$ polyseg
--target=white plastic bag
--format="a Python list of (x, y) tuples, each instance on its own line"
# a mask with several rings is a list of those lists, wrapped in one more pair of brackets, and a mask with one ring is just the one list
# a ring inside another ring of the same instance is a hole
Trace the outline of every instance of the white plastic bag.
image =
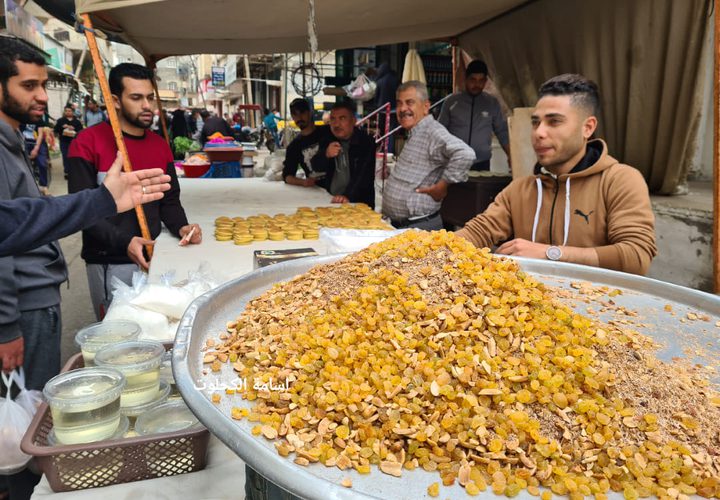
[(400, 234), (409, 229), (391, 230), (371, 230), (349, 229), (321, 228), (319, 234), (319, 239), (326, 242), (328, 255), (332, 254), (354, 252), (361, 250), (372, 244)]
[(19, 404), (11, 399), (10, 388), (13, 382), (14, 372), (9, 375), (0, 373), (3, 382), (7, 390), (7, 398), (0, 398), (0, 474), (14, 474), (24, 469), (32, 457), (22, 452), (20, 448), (21, 441), (31, 422), (32, 418), (28, 412)]
[(33, 417), (37, 411), (38, 407), (42, 404), (43, 400), (42, 392), (38, 390), (26, 390), (24, 370), (21, 366), (14, 374), (14, 380), (20, 391), (15, 400), (22, 407)]
[(344, 87), (347, 93), (353, 100), (365, 102), (371, 100), (375, 95), (377, 86), (376, 83), (371, 80), (362, 72), (352, 83)]
[(117, 278), (113, 278), (113, 300), (104, 320), (129, 319), (139, 324), (142, 330), (139, 340), (153, 340), (161, 342), (169, 342), (174, 340), (177, 331), (178, 321), (193, 300), (216, 286), (217, 282), (210, 275), (206, 267), (201, 265), (196, 271), (189, 272), (186, 280), (176, 283), (173, 271), (160, 277), (160, 283), (148, 283), (146, 274), (138, 272), (134, 273), (131, 287)]
[(174, 339), (174, 333), (170, 334), (168, 320), (165, 315), (133, 305), (131, 301), (138, 295), (142, 286), (147, 282), (143, 274), (138, 272), (133, 275), (133, 286), (129, 286), (114, 276), (111, 283), (113, 290), (113, 300), (103, 321), (116, 320), (131, 320), (139, 324), (142, 330), (140, 338), (157, 340), (169, 337)]
[(264, 179), (270, 181), (282, 181), (282, 172), (284, 167), (284, 163), (285, 155), (278, 152), (275, 152), (265, 160), (268, 166), (267, 170), (263, 176)]
[(130, 300), (130, 304), (139, 307), (162, 314), (170, 320), (177, 320), (181, 318), (184, 312), (192, 301), (193, 297), (186, 291), (180, 288), (164, 284), (146, 284), (139, 292), (137, 296)]

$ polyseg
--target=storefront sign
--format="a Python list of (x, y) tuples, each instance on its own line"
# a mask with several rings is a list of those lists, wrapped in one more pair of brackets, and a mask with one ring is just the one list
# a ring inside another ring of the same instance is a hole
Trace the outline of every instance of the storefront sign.
[(44, 32), (42, 23), (33, 16), (28, 13), (13, 0), (4, 0), (5, 14), (5, 20), (7, 32), (24, 40), (41, 49), (44, 47)]
[(214, 87), (225, 87), (225, 67), (213, 66), (212, 69), (212, 83)]

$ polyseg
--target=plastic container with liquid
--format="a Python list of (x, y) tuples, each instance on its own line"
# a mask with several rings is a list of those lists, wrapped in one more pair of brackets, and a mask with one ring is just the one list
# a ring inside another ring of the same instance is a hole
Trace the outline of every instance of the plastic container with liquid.
[(112, 368), (96, 367), (89, 367), (62, 373), (49, 380), (42, 391), (50, 407), (53, 420), (53, 430), (58, 443), (65, 444), (89, 443), (106, 439), (114, 435), (120, 423), (120, 404), (121, 394), (126, 384), (125, 378), (121, 372)]
[(141, 332), (141, 327), (135, 322), (124, 320), (110, 320), (92, 324), (78, 331), (75, 337), (75, 342), (80, 348), (82, 353), (85, 366), (93, 366), (96, 353), (102, 348), (107, 345), (127, 341), (136, 340)]
[(114, 368), (122, 372), (126, 379), (127, 383), (122, 393), (120, 404), (122, 408), (136, 407), (152, 401), (157, 395), (159, 388), (160, 365), (165, 351), (163, 344), (152, 341), (130, 341), (108, 345), (98, 351), (95, 358), (95, 365)]

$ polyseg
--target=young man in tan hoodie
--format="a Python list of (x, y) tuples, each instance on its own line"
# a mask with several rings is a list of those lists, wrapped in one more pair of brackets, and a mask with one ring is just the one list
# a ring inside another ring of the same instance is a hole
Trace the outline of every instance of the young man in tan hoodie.
[(654, 219), (646, 183), (639, 171), (609, 156), (605, 142), (599, 139), (590, 140), (597, 126), (599, 96), (596, 84), (580, 75), (565, 74), (550, 79), (541, 86), (538, 101), (532, 116), (532, 143), (538, 162), (535, 167), (535, 175), (517, 179), (501, 192), (487, 210), (470, 221), (457, 233), (479, 247), (498, 246), (495, 253), (576, 263), (644, 275), (657, 251), (655, 242)]

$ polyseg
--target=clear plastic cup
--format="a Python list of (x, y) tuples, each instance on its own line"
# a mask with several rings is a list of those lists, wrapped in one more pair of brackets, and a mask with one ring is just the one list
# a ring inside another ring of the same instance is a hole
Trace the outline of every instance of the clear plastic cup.
[(109, 438), (116, 432), (120, 423), (120, 398), (126, 383), (124, 375), (116, 369), (100, 367), (91, 367), (74, 370), (60, 374), (48, 381), (42, 392), (50, 407), (53, 420), (53, 428), (57, 441), (62, 444), (74, 444), (94, 442)]
[(95, 357), (95, 365), (114, 368), (122, 372), (127, 381), (125, 388), (122, 393), (120, 405), (123, 409), (142, 405), (154, 399), (159, 389), (159, 383), (160, 367), (165, 351), (163, 344), (152, 341), (129, 341), (116, 344), (107, 345), (99, 350)]
[(96, 353), (105, 345), (128, 341), (136, 340), (141, 332), (141, 327), (135, 322), (124, 320), (111, 320), (92, 324), (78, 331), (75, 337), (76, 344), (80, 347), (84, 360), (85, 366), (93, 366)]

